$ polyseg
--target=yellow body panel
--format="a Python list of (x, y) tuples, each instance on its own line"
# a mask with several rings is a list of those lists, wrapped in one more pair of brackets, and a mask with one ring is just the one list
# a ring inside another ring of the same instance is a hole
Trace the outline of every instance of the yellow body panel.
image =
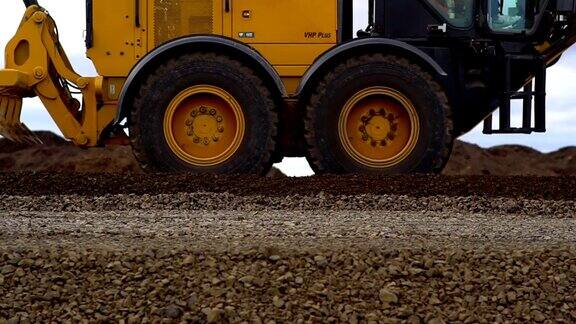
[[(93, 0), (92, 15), (92, 45), (86, 52), (94, 64), (99, 76), (91, 78), (83, 78), (75, 72), (60, 45), (55, 26), (47, 11), (37, 6), (32, 6), (28, 8), (17, 33), (6, 48), (6, 70), (0, 70), (0, 117), (0, 134), (16, 139), (28, 138), (31, 133), (19, 120), (23, 97), (32, 96), (39, 97), (65, 137), (82, 146), (92, 146), (101, 145), (103, 135), (117, 114), (117, 102), (126, 78), (134, 66), (148, 53), (164, 43), (183, 36), (206, 34), (231, 37), (254, 48), (275, 68), (284, 83), (289, 95), (294, 93), (302, 77), (314, 60), (338, 43), (338, 0), (228, 0), (229, 6), (225, 6), (226, 0)], [(63, 80), (79, 88), (84, 98), (81, 104), (73, 98)]]
[(94, 62), (98, 74), (107, 77), (112, 77), (127, 76), (136, 59), (136, 53), (135, 49), (136, 45), (135, 10), (135, 1), (101, 0), (97, 0), (93, 2), (93, 18), (94, 22), (93, 37), (93, 47), (87, 50), (87, 56)]
[(331, 0), (326, 1), (296, 0), (233, 0), (232, 5), (232, 37), (248, 44), (278, 44), (279, 49), (286, 44), (335, 44), (337, 40), (337, 1)]
[(105, 77), (126, 77), (131, 69), (142, 56), (164, 43), (179, 37), (198, 34), (209, 34), (227, 36), (250, 45), (262, 54), (277, 70), (281, 78), (291, 80), (284, 86), (288, 89), (295, 89), (293, 77), (301, 77), (314, 60), (337, 43), (337, 0), (316, 1), (302, 0), (235, 0), (230, 2), (230, 10), (226, 11), (223, 0), (140, 0), (139, 16), (140, 27), (136, 26), (136, 1), (128, 0), (95, 0), (93, 9), (94, 33), (93, 47), (87, 51), (99, 74)]
[(21, 71), (12, 69), (5, 69), (0, 71), (0, 87), (10, 88), (14, 87), (21, 88), (27, 88), (30, 84), (30, 75)]

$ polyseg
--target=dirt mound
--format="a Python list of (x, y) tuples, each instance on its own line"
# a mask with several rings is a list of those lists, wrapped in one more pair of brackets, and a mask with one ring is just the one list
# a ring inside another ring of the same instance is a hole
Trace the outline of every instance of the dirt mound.
[[(69, 172), (92, 173), (142, 173), (140, 166), (133, 156), (130, 146), (112, 146), (101, 148), (82, 149), (75, 146), (61, 137), (51, 132), (45, 131), (35, 132), (44, 144), (38, 145), (15, 143), (4, 138), (0, 138), (0, 172), (30, 171), (35, 172), (58, 172), (65, 173)], [(271, 178), (281, 178), (286, 176), (280, 170), (273, 168), (267, 176)]]
[(5, 171), (44, 171), (67, 172), (99, 173), (114, 172), (126, 172), (137, 173), (142, 171), (134, 160), (132, 153), (129, 147), (116, 147), (98, 148), (86, 150), (69, 145), (55, 146), (47, 146), (39, 145), (8, 153), (0, 153), (0, 170)]
[[(68, 141), (63, 138), (51, 132), (47, 131), (38, 131), (34, 134), (42, 141), (43, 145), (48, 146), (53, 146), (60, 147), (73, 145)], [(0, 154), (11, 153), (28, 149), (38, 146), (24, 143), (17, 143), (12, 141), (5, 138), (0, 138)]]
[(514, 145), (497, 146), (489, 149), (485, 149), (475, 145), (462, 142), (457, 142), (454, 148), (453, 154), (443, 174), (452, 175), (507, 175), (514, 176), (518, 175), (553, 176), (576, 175), (576, 147), (565, 148), (555, 152), (547, 154), (538, 151), (524, 146)]
[[(84, 149), (78, 148), (54, 133), (48, 132), (35, 132), (45, 144), (39, 145), (17, 144), (5, 139), (0, 139), (0, 171), (41, 171), (64, 172), (103, 173), (142, 173), (140, 167), (134, 158), (129, 147), (115, 146), (103, 148)], [(529, 176), (555, 176), (576, 175), (576, 147), (566, 148), (552, 153), (546, 154), (527, 147), (510, 145), (484, 149), (476, 145), (457, 141), (454, 148), (453, 154), (444, 172), (445, 175), (481, 175), (516, 176), (520, 175)], [(274, 168), (268, 176), (273, 178), (285, 176), (278, 170)]]

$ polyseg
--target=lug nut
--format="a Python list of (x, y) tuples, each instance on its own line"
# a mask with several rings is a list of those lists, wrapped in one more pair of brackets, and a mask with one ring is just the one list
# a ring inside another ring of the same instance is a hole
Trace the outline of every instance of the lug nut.
[(200, 113), (205, 114), (207, 112), (207, 108), (202, 106), (201, 108), (200, 106)]
[(188, 125), (189, 127), (192, 126), (193, 122), (193, 120), (191, 119), (187, 119), (185, 123), (187, 127)]
[(218, 126), (218, 132), (220, 133), (224, 133), (224, 127), (220, 126), (219, 128)]
[(207, 137), (205, 137), (203, 142), (205, 146), (208, 146), (210, 142), (209, 138)]
[(193, 141), (196, 145), (197, 144), (200, 142), (200, 138), (198, 137), (194, 137)]
[(216, 119), (217, 122), (220, 123), (223, 121), (223, 117), (221, 116), (217, 116)]
[(211, 109), (210, 111), (210, 115), (215, 116), (217, 112), (216, 111), (215, 109)]
[(190, 112), (191, 117), (196, 117), (198, 115), (198, 111), (195, 109), (193, 110), (192, 110), (191, 114)]

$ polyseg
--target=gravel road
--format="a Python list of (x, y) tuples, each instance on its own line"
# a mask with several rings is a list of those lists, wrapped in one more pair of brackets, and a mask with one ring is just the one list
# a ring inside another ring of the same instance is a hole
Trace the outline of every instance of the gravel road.
[[(0, 183), (10, 184), (0, 197), (0, 322), (19, 323), (73, 321), (133, 323), (150, 322), (345, 322), (356, 323), (399, 322), (416, 323), (475, 322), (576, 322), (576, 207), (566, 186), (574, 180), (570, 178), (558, 182), (546, 179), (523, 191), (518, 189), (528, 178), (512, 181), (507, 192), (484, 190), (486, 184), (471, 183), (469, 195), (443, 195), (444, 188), (472, 178), (414, 178), (415, 182), (429, 183), (430, 191), (420, 190), (414, 195), (389, 193), (393, 189), (383, 186), (349, 194), (337, 194), (329, 178), (309, 180), (317, 190), (278, 189), (268, 196), (252, 183), (246, 188), (240, 183), (229, 191), (223, 184), (236, 181), (220, 178), (209, 192), (154, 190), (144, 187), (144, 193), (127, 190), (136, 184), (117, 183), (124, 190), (105, 192), (99, 179), (92, 188), (81, 186), (62, 194), (57, 185), (49, 196), (47, 183), (33, 189), (1, 176)], [(492, 178), (502, 189), (509, 179)], [(38, 179), (56, 179), (50, 175), (37, 175)], [(27, 174), (24, 183), (31, 183), (34, 176)], [(354, 178), (344, 178), (343, 182), (353, 183)], [(303, 188), (307, 180), (296, 180)], [(392, 188), (400, 181), (390, 180)], [(276, 182), (290, 184), (291, 179)]]
[(106, 197), (63, 196), (37, 197), (0, 197), (0, 234), (6, 239), (0, 245), (23, 245), (27, 242), (42, 241), (46, 245), (91, 245), (103, 242), (111, 246), (139, 246), (144, 239), (150, 244), (179, 244), (212, 249), (227, 248), (230, 243), (241, 246), (258, 245), (262, 243), (289, 248), (295, 244), (299, 246), (349, 246), (350, 243), (378, 247), (391, 244), (409, 246), (419, 242), (425, 246), (439, 246), (465, 244), (576, 244), (576, 219), (571, 211), (576, 210), (571, 203), (514, 199), (483, 200), (478, 197), (451, 198), (447, 197), (416, 198), (405, 196), (385, 196), (367, 195), (363, 196), (263, 197), (242, 197), (226, 194), (193, 193), (189, 194), (151, 196), (117, 195)]

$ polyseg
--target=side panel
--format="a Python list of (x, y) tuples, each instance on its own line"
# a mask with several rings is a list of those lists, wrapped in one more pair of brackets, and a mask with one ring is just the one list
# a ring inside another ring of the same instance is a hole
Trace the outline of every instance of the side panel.
[(300, 78), (317, 57), (338, 43), (338, 0), (285, 0), (281, 1), (273, 0), (233, 0), (231, 10), (231, 30), (226, 31), (230, 37), (250, 45), (259, 51), (275, 68), (282, 78), (289, 93), (294, 94)]
[(162, 44), (174, 39), (185, 36), (194, 35), (222, 35), (223, 25), (222, 13), (223, 13), (223, 0), (147, 0), (153, 8), (149, 13), (148, 18), (150, 29), (149, 38), (150, 50), (157, 47)]
[(285, 0), (281, 1), (275, 0), (233, 0), (232, 5), (233, 38), (252, 44), (331, 44), (335, 44), (337, 40), (337, 0)]
[(135, 48), (136, 44), (136, 29), (135, 25), (136, 19), (136, 10), (135, 1), (127, 0), (99, 0), (93, 2), (93, 32), (92, 47), (87, 51), (87, 55), (93, 62), (99, 75), (115, 77), (122, 77), (127, 75), (134, 64), (136, 59), (136, 52)]

